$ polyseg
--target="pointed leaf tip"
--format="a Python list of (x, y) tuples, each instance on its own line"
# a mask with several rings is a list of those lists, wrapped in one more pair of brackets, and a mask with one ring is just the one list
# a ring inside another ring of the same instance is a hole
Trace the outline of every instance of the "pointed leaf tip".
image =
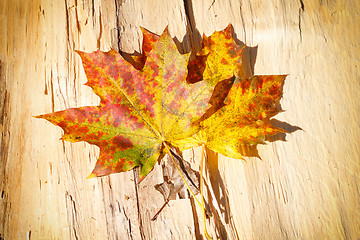
[(91, 179), (96, 177), (97, 176), (93, 173), (92, 173), (87, 177), (84, 179)]
[(171, 37), (169, 30), (169, 26), (167, 25), (164, 30), (162, 34), (162, 35), (166, 35)]

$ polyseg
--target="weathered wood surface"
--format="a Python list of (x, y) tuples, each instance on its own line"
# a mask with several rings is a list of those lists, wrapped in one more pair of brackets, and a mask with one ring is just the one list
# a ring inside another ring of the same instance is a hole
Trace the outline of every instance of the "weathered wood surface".
[[(201, 34), (208, 35), (232, 22), (238, 39), (255, 48), (250, 55), (252, 62), (256, 58), (254, 74), (289, 74), (286, 80), (282, 105), (285, 111), (276, 118), (302, 128), (286, 137), (287, 141), (277, 141), (258, 148), (263, 160), (248, 157), (247, 162), (230, 159), (210, 153), (210, 160), (207, 164), (207, 184), (220, 208), (220, 216), (213, 207), (214, 216), (208, 223), (212, 236), (222, 239), (360, 239), (360, 233), (360, 97), (359, 65), (360, 47), (359, 14), (360, 2), (356, 0), (346, 1), (222, 0), (176, 1), (148, 0), (84, 1), (80, 0), (44, 1), (1, 0), (0, 5), (0, 125), (1, 133), (0, 152), (0, 235), (5, 239), (200, 239), (201, 227), (199, 209), (193, 207), (189, 199), (173, 200), (153, 223), (150, 219), (162, 204), (162, 197), (152, 186), (161, 181), (161, 170), (159, 166), (135, 189), (133, 171), (95, 179), (85, 179), (94, 166), (99, 150), (85, 143), (72, 144), (58, 140), (63, 132), (44, 120), (35, 119), (30, 116), (72, 107), (98, 104), (99, 100), (88, 87), (81, 85), (86, 82), (80, 59), (73, 50), (93, 51), (97, 49), (108, 50), (112, 47), (130, 51), (140, 48), (141, 36), (137, 26), (143, 26), (156, 33), (161, 33), (167, 24), (172, 35), (179, 40), (182, 51), (198, 48)], [(185, 153), (190, 160), (196, 152)], [(291, 132), (293, 127), (284, 124)]]

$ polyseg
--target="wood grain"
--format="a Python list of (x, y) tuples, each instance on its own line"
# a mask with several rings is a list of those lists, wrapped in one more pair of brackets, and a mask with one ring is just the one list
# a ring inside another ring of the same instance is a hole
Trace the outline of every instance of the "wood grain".
[[(359, 14), (360, 4), (357, 0), (343, 1), (226, 0), (170, 1), (153, 0), (145, 1), (136, 0), (94, 1), (86, 0), (34, 1), (4, 0), (0, 2), (0, 125), (2, 134), (0, 140), (0, 239), (201, 239), (202, 230), (200, 209), (188, 199), (172, 200), (155, 221), (150, 220), (163, 203), (163, 197), (152, 187), (161, 181), (161, 167), (157, 165), (152, 173), (135, 188), (133, 171), (95, 179), (84, 179), (92, 170), (98, 155), (98, 149), (86, 143), (69, 143), (58, 140), (63, 132), (49, 123), (32, 117), (39, 114), (75, 107), (98, 104), (100, 99), (84, 84), (86, 80), (80, 59), (73, 50), (93, 51), (99, 49), (106, 51), (113, 48), (129, 52), (140, 50), (141, 34), (137, 26), (142, 26), (159, 35), (168, 24), (171, 35), (175, 37), (181, 52), (199, 49), (202, 34), (210, 35), (213, 31), (222, 29), (232, 22), (236, 38), (249, 46), (247, 74), (289, 74), (284, 85), (284, 94), (281, 104), (284, 111), (277, 116), (277, 124), (294, 133), (286, 135), (286, 141), (279, 140), (258, 147), (262, 160), (248, 157), (246, 162), (227, 158), (208, 151), (206, 179), (208, 202), (214, 216), (208, 222), (209, 231), (214, 238), (223, 239), (360, 239), (360, 116), (360, 82), (359, 65), (360, 47)], [(183, 153), (195, 168), (199, 158), (199, 149)]]

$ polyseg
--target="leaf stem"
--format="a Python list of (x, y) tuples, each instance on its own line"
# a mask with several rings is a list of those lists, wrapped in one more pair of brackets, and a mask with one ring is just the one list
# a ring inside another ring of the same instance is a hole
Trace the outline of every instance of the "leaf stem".
[(200, 186), (201, 198), (202, 206), (201, 204), (203, 219), (203, 228), (205, 236), (207, 239), (211, 239), (212, 240), (212, 237), (208, 234), (206, 226), (206, 211), (204, 201), (204, 192), (203, 181), (204, 183), (203, 175), (205, 152), (205, 146), (206, 145), (202, 144), (202, 150), (201, 148), (202, 153), (201, 156), (200, 173)]
[(212, 237), (208, 234), (206, 226), (206, 211), (207, 211), (205, 207), (203, 195), (203, 165), (205, 153), (205, 146), (206, 145), (202, 144), (202, 154), (201, 158), (200, 175), (200, 186), (201, 198), (201, 202), (198, 200), (185, 179), (179, 167), (174, 158), (173, 154), (170, 149), (168, 145), (165, 143), (164, 142), (165, 147), (177, 169), (180, 175), (186, 186), (192, 195), (199, 205), (202, 211), (203, 219), (203, 226), (205, 237), (210, 240), (212, 240)]
[(176, 162), (176, 161), (173, 156), (169, 147), (165, 142), (164, 144), (167, 151), (170, 156), (171, 159), (175, 165), (180, 175), (180, 176), (184, 182), (189, 191), (194, 198), (197, 202), (201, 208), (203, 208), (203, 204), (197, 199), (195, 195), (191, 189), (189, 185), (185, 179), (177, 163)]

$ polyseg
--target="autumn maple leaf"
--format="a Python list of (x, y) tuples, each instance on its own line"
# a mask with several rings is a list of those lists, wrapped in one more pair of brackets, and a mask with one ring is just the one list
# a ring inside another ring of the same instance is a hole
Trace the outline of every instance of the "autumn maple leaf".
[(276, 127), (269, 123), (268, 119), (279, 112), (276, 106), (276, 102), (281, 98), (282, 92), (281, 88), (286, 75), (270, 75), (268, 76), (257, 76), (247, 79), (238, 78), (233, 85), (229, 93), (225, 102), (227, 104), (207, 119), (202, 122), (203, 129), (192, 137), (178, 141), (177, 144), (182, 150), (203, 144), (214, 151), (233, 158), (242, 158), (243, 146), (254, 145), (264, 143), (266, 137), (273, 135), (280, 132), (285, 132), (283, 129)]
[(140, 179), (144, 178), (152, 169), (157, 160), (163, 153), (164, 144), (170, 145), (174, 142), (191, 136), (198, 131), (200, 127), (193, 123), (200, 118), (208, 108), (208, 103), (211, 93), (211, 86), (202, 82), (191, 85), (186, 83), (187, 69), (189, 54), (180, 55), (167, 29), (152, 46), (152, 50), (146, 53), (146, 62), (141, 71), (137, 70), (118, 53), (113, 50), (106, 52), (97, 51), (92, 53), (77, 52), (82, 59), (85, 72), (88, 79), (87, 83), (100, 98), (100, 105), (66, 109), (66, 110), (38, 116), (47, 120), (61, 127), (64, 131), (63, 140), (72, 142), (85, 141), (100, 147), (100, 155), (91, 176), (101, 176), (129, 170), (140, 165)]

